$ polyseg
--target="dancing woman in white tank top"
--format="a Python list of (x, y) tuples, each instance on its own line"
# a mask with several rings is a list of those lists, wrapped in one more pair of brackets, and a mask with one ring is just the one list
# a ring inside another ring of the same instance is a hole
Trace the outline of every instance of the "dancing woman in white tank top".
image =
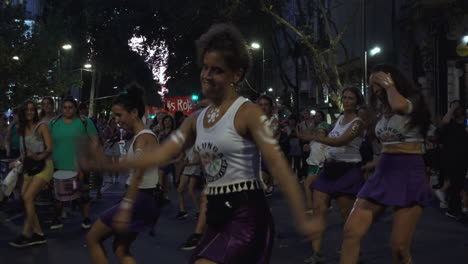
[[(155, 224), (159, 216), (159, 205), (155, 197), (156, 185), (158, 182), (158, 168), (153, 166), (146, 169), (138, 169), (131, 172), (126, 184), (128, 188), (124, 197), (119, 203), (105, 211), (93, 225), (87, 236), (87, 241), (92, 263), (101, 264), (108, 262), (104, 249), (101, 243), (110, 236), (114, 236), (114, 251), (120, 263), (136, 263), (135, 259), (131, 256), (130, 249), (131, 244), (135, 241), (139, 233), (152, 231)], [(148, 148), (152, 148), (158, 146), (155, 134), (151, 130), (147, 129), (141, 119), (145, 112), (145, 106), (142, 97), (142, 91), (135, 87), (127, 90), (125, 94), (120, 94), (115, 100), (113, 104), (112, 111), (115, 115), (116, 121), (123, 129), (133, 132), (134, 136), (127, 154), (127, 159), (132, 160), (141, 157)], [(109, 160), (104, 160), (100, 161), (110, 164)]]
[(200, 77), (203, 95), (213, 103), (203, 110), (187, 118), (178, 130), (173, 133), (169, 139), (151, 153), (133, 161), (124, 162), (113, 168), (98, 163), (101, 157), (93, 152), (86, 162), (87, 166), (96, 167), (106, 167), (106, 169), (143, 168), (155, 166), (164, 166), (183, 151), (193, 146), (200, 155), (203, 169), (207, 179), (208, 210), (207, 215), (207, 229), (202, 240), (192, 256), (190, 263), (269, 263), (274, 235), (271, 215), (264, 196), (260, 178), (259, 151), (267, 163), (273, 174), (277, 178), (288, 201), (291, 206), (297, 228), (304, 234), (309, 234), (310, 222), (306, 220), (304, 201), (297, 181), (288, 165), (270, 128), (268, 120), (261, 108), (236, 94), (238, 87), (244, 79), (251, 65), (249, 51), (243, 38), (239, 31), (231, 25), (222, 24), (214, 26), (197, 41), (198, 54), (202, 68)]
[(314, 233), (312, 240), (313, 255), (305, 261), (309, 263), (319, 263), (324, 262), (324, 258), (321, 253), (322, 237), (326, 227), (326, 217), (331, 199), (336, 199), (342, 219), (345, 222), (351, 210), (357, 194), (364, 183), (364, 179), (360, 167), (361, 157), (359, 149), (363, 139), (363, 122), (357, 115), (357, 107), (365, 102), (359, 89), (354, 87), (350, 87), (343, 90), (341, 101), (343, 102), (344, 114), (339, 117), (333, 129), (327, 137), (316, 136), (312, 135), (308, 136), (300, 136), (306, 140), (313, 140), (329, 146), (323, 171), (319, 174), (317, 179), (309, 186), (313, 191), (313, 205)]

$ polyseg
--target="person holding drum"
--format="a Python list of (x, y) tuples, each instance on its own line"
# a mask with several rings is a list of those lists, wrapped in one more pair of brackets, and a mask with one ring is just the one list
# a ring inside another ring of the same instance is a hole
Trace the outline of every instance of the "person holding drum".
[(34, 199), (42, 188), (51, 180), (53, 172), (53, 164), (50, 158), (53, 148), (53, 144), (49, 128), (45, 122), (40, 122), (36, 104), (32, 101), (27, 100), (21, 107), (19, 111), (19, 122), (20, 147), (21, 155), (18, 160), (10, 164), (10, 169), (23, 162), (23, 168), (24, 178), (21, 193), (23, 200), (25, 212), (25, 220), (22, 232), (15, 240), (9, 243), (12, 247), (24, 247), (33, 245), (42, 244), (47, 242), (39, 223), (38, 217), (35, 210)]
[[(93, 225), (87, 236), (87, 241), (92, 263), (109, 263), (101, 243), (112, 234), (114, 237), (113, 249), (120, 263), (136, 263), (130, 252), (130, 246), (137, 237), (140, 232), (151, 232), (159, 216), (159, 209), (160, 205), (156, 198), (156, 188), (159, 178), (157, 166), (147, 169), (139, 169), (132, 172), (127, 180), (127, 191), (120, 203), (119, 203), (105, 211)], [(134, 135), (127, 153), (127, 160), (131, 160), (143, 156), (147, 148), (153, 148), (157, 146), (158, 142), (156, 136), (150, 129), (146, 129), (141, 117), (145, 114), (145, 106), (140, 89), (133, 87), (124, 93), (120, 94), (115, 100), (111, 111), (115, 114), (116, 121), (121, 127), (127, 131), (131, 131)]]
[(89, 172), (79, 171), (75, 168), (76, 152), (76, 146), (79, 141), (84, 138), (88, 138), (93, 144), (98, 145), (98, 140), (97, 131), (93, 123), (88, 117), (78, 115), (78, 104), (73, 97), (68, 97), (63, 100), (61, 114), (49, 122), (54, 145), (53, 160), (56, 171), (54, 174), (54, 184), (55, 194), (57, 201), (55, 207), (55, 218), (50, 227), (52, 229), (58, 229), (63, 227), (61, 219), (64, 201), (78, 200), (82, 210), (83, 218), (82, 227), (86, 229), (90, 228), (91, 224), (89, 217), (89, 207), (90, 203), (89, 188)]

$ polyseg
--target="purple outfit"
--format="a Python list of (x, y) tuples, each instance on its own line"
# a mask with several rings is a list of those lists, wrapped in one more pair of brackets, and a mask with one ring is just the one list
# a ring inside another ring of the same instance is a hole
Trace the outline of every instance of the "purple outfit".
[(359, 166), (348, 170), (344, 175), (339, 178), (335, 180), (329, 179), (327, 178), (324, 170), (320, 173), (317, 180), (311, 184), (310, 188), (330, 195), (334, 197), (341, 195), (356, 195), (360, 190), (364, 182), (363, 174)]
[(200, 258), (204, 258), (217, 263), (228, 264), (248, 263), (263, 264), (269, 264), (274, 240), (274, 228), (273, 219), (267, 203), (265, 202), (257, 202), (241, 207), (235, 211), (234, 217), (219, 231), (208, 226), (198, 246), (193, 253), (189, 263), (193, 263)]
[[(148, 191), (139, 190), (136, 200), (132, 208), (132, 212), (131, 221), (128, 228), (128, 232), (148, 232), (152, 230), (159, 217), (160, 211), (155, 199), (154, 195)], [(108, 209), (100, 216), (100, 220), (107, 226), (112, 227), (112, 222), (113, 218), (118, 211), (120, 207), (120, 202)]]
[(361, 190), (358, 195), (359, 198), (367, 199), (374, 202), (388, 206), (409, 207), (417, 204), (423, 206), (427, 206), (431, 203), (433, 196), (428, 180), (425, 174), (425, 165), (422, 155), (418, 154), (391, 154), (383, 153), (376, 167), (374, 174), (370, 177)]

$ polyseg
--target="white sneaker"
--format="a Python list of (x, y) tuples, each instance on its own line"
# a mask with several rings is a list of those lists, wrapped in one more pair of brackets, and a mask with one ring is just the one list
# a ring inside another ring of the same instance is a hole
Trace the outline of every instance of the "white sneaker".
[(436, 189), (434, 192), (437, 197), (440, 201), (441, 202), (446, 203), (446, 196), (444, 192), (440, 189)]
[(440, 208), (443, 209), (447, 209), (448, 208), (448, 204), (446, 202), (442, 202), (442, 200), (439, 205)]

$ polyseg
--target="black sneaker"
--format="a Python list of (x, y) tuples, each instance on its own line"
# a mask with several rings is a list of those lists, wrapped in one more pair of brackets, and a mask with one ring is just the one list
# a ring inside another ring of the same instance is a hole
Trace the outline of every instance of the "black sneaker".
[(188, 217), (188, 213), (184, 211), (180, 211), (176, 216), (177, 219), (180, 220), (186, 219)]
[(325, 262), (325, 259), (322, 254), (315, 252), (314, 253), (311, 257), (310, 257), (304, 260), (304, 263), (313, 264), (321, 264)]
[(10, 245), (17, 248), (21, 248), (29, 246), (33, 245), (32, 244), (31, 238), (26, 237), (25, 235), (21, 234), (15, 240), (11, 242), (9, 242), (9, 246)]
[(51, 230), (60, 229), (64, 226), (63, 225), (61, 221), (57, 219), (54, 219), (51, 224), (50, 227)]
[(202, 237), (202, 234), (198, 234), (194, 233), (188, 239), (181, 247), (182, 250), (191, 250), (195, 249), (198, 245)]
[(37, 245), (47, 243), (47, 240), (46, 240), (44, 235), (39, 235), (41, 234), (34, 233), (30, 239), (31, 243), (31, 245)]
[(91, 226), (91, 220), (89, 218), (85, 218), (82, 223), (81, 225), (83, 229), (89, 229)]
[(453, 213), (449, 211), (448, 211), (444, 214), (447, 216), (456, 220), (457, 220), (457, 221), (462, 219), (462, 215), (460, 214)]

